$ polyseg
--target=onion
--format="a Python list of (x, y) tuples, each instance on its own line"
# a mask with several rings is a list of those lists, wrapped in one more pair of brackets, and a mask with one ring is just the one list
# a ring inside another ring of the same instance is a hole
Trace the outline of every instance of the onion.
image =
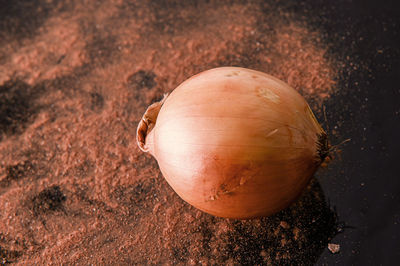
[(206, 71), (192, 77), (184, 82), (161, 101), (150, 106), (139, 123), (137, 133), (137, 143), (141, 150), (155, 157), (164, 176), (169, 184), (182, 199), (199, 209), (213, 215), (230, 218), (245, 219), (271, 215), (285, 208), (299, 196), (329, 151), (327, 136), (317, 121), (303, 97), (287, 84), (262, 72), (236, 67), (223, 67)]

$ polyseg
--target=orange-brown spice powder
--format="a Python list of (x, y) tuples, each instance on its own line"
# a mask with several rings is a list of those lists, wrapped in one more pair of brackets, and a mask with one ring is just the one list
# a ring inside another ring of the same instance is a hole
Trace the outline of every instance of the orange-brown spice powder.
[[(72, 4), (55, 4), (52, 12), (32, 37), (20, 40), (9, 39), (8, 43), (1, 43), (0, 52), (5, 55), (0, 66), (0, 86), (3, 106), (10, 105), (17, 114), (0, 125), (0, 257), (3, 261), (36, 264), (58, 263), (103, 264), (231, 264), (251, 262), (255, 263), (276, 264), (316, 258), (310, 256), (314, 247), (306, 225), (320, 215), (332, 216), (325, 204), (321, 190), (315, 180), (298, 204), (273, 217), (249, 221), (236, 221), (212, 217), (197, 210), (182, 201), (165, 182), (154, 159), (140, 152), (134, 140), (137, 124), (147, 106), (194, 74), (213, 67), (232, 65), (251, 68), (271, 74), (287, 82), (313, 103), (312, 108), (317, 111), (335, 89), (336, 66), (318, 32), (311, 29), (292, 14), (258, 2), (228, 4), (223, 1), (201, 1), (195, 4), (165, 4), (161, 1), (109, 1), (98, 3), (90, 1), (76, 1)], [(321, 211), (317, 214), (307, 214), (307, 208), (312, 207)], [(326, 242), (332, 232), (326, 231)]]

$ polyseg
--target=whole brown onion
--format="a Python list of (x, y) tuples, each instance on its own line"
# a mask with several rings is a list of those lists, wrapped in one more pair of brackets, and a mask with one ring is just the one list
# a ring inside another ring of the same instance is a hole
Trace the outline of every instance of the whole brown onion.
[(326, 134), (316, 120), (304, 98), (287, 84), (273, 77), (258, 71), (233, 67), (223, 67), (206, 71), (192, 77), (184, 82), (160, 102), (150, 105), (138, 126), (137, 135), (137, 142), (141, 150), (148, 152), (155, 157), (163, 174), (167, 181), (180, 197), (197, 208), (211, 214), (223, 217), (244, 219), (270, 215), (285, 208), (299, 196), (327, 154), (329, 149)]

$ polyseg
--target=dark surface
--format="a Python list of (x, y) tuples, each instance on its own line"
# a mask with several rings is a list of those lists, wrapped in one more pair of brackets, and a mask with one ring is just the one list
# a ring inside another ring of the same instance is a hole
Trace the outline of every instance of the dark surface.
[[(328, 1), (308, 1), (301, 4), (296, 4), (289, 8), (302, 10), (307, 9), (306, 19), (312, 22), (315, 26), (323, 29), (334, 53), (344, 58), (348, 56), (355, 59), (356, 71), (341, 73), (339, 87), (343, 88), (326, 103), (327, 116), (331, 130), (336, 126), (343, 137), (352, 139), (344, 146), (341, 163), (330, 167), (329, 171), (321, 173), (319, 178), (326, 196), (332, 205), (335, 206), (340, 220), (345, 222), (348, 227), (330, 242), (340, 244), (341, 250), (339, 254), (332, 255), (327, 249), (322, 255), (317, 265), (396, 265), (400, 257), (400, 203), (399, 154), (400, 142), (398, 138), (400, 134), (400, 84), (399, 46), (400, 48), (398, 6), (389, 1), (337, 1), (333, 4)], [(338, 144), (342, 140), (334, 140)]]

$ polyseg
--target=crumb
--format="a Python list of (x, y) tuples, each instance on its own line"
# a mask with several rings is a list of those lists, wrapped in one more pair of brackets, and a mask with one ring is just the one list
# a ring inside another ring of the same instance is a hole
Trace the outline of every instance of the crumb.
[(332, 252), (331, 253), (335, 254), (340, 252), (340, 245), (338, 244), (329, 243), (328, 245), (328, 249)]

